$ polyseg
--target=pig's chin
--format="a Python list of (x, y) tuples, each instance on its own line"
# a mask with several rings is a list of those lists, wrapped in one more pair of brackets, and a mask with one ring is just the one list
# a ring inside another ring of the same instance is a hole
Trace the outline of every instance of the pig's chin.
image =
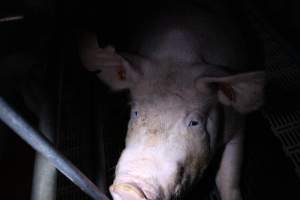
[(158, 200), (165, 199), (163, 195), (161, 187), (157, 184), (151, 183), (149, 183), (145, 181), (134, 178), (127, 177), (125, 178), (115, 179), (114, 183), (110, 187), (110, 192), (114, 200)]

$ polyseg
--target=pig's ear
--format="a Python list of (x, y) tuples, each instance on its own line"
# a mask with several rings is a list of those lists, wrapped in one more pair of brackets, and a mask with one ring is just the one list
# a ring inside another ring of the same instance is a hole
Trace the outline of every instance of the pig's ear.
[(126, 89), (131, 87), (140, 78), (141, 74), (140, 70), (137, 68), (140, 66), (136, 66), (128, 61), (127, 57), (131, 57), (132, 60), (138, 60), (137, 56), (127, 56), (126, 58), (118, 54), (113, 47), (109, 46), (104, 48), (100, 48), (97, 43), (97, 38), (95, 34), (89, 33), (85, 33), (80, 42), (80, 53), (82, 64), (90, 71), (96, 73), (98, 77), (114, 90)]
[(264, 100), (265, 73), (261, 71), (255, 71), (257, 72), (252, 72), (222, 77), (204, 78), (203, 77), (201, 81), (208, 83), (212, 83), (217, 86), (218, 90), (218, 95), (219, 101), (225, 105), (231, 106), (241, 113), (247, 113), (256, 110), (263, 104)]

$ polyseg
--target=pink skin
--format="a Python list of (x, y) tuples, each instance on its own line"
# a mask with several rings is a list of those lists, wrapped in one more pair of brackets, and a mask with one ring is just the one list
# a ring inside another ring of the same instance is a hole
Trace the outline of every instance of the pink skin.
[[(114, 90), (129, 89), (131, 93), (133, 106), (126, 139), (126, 147), (122, 153), (117, 166), (115, 179), (110, 189), (114, 200), (168, 200), (173, 197), (181, 194), (185, 187), (189, 187), (204, 172), (218, 147), (217, 142), (225, 147), (216, 181), (222, 200), (241, 200), (239, 188), (239, 174), (241, 161), (243, 126), (243, 115), (259, 108), (263, 102), (264, 72), (250, 72), (231, 75), (221, 65), (232, 66), (232, 70), (238, 71), (237, 66), (242, 67), (245, 63), (241, 61), (244, 56), (237, 32), (230, 26), (219, 25), (218, 20), (210, 15), (203, 14), (197, 29), (191, 30), (189, 17), (176, 21), (179, 17), (163, 19), (159, 32), (154, 32), (141, 37), (142, 44), (139, 53), (148, 58), (127, 54), (118, 54), (112, 47), (104, 48), (98, 48), (95, 35), (88, 35), (82, 42), (82, 62), (87, 69), (91, 71), (102, 70), (97, 76)], [(222, 134), (218, 130), (220, 121), (221, 109), (224, 120)], [(211, 61), (216, 61), (215, 65), (207, 63)], [(123, 72), (120, 77), (120, 68)], [(164, 23), (169, 20), (174, 22)], [(226, 31), (226, 37), (222, 34)], [(200, 34), (202, 38), (198, 40)]]
[[(169, 199), (173, 196), (178, 196), (184, 187), (191, 185), (203, 172), (211, 159), (216, 148), (216, 139), (221, 136), (224, 143), (228, 142), (217, 178), (217, 184), (223, 200), (241, 200), (238, 184), (239, 177), (241, 142), (234, 144), (230, 143), (237, 135), (242, 134), (242, 127), (237, 126), (236, 120), (243, 121), (240, 113), (246, 113), (256, 109), (262, 104), (262, 93), (264, 76), (262, 72), (245, 73), (245, 74), (221, 77), (207, 77), (205, 68), (213, 66), (201, 65), (197, 71), (194, 67), (190, 67), (191, 73), (186, 69), (182, 72), (178, 66), (178, 71), (174, 70), (170, 73), (166, 70), (164, 75), (157, 76), (157, 72), (154, 66), (149, 67), (154, 71), (148, 71), (142, 76), (135, 71), (126, 60), (122, 60), (126, 76), (125, 80), (118, 77), (118, 68), (108, 68), (101, 66), (102, 73), (98, 75), (100, 79), (108, 83), (115, 89), (130, 87), (134, 105), (132, 109), (133, 115), (137, 112), (138, 116), (132, 117), (129, 123), (126, 141), (126, 147), (121, 156), (116, 171), (116, 177), (110, 191), (115, 200), (132, 200), (145, 199), (152, 200)], [(228, 109), (225, 109), (225, 124), (223, 136), (217, 135), (219, 108), (220, 104), (226, 105)], [(210, 83), (223, 84), (227, 87), (210, 87)], [(195, 125), (188, 125), (195, 121)], [(223, 73), (214, 73), (218, 76)]]
[[(204, 160), (200, 168), (200, 159), (208, 156), (205, 146), (207, 146), (207, 138), (205, 133), (197, 134), (202, 131), (202, 126), (189, 127), (188, 125), (191, 119), (197, 120), (198, 119), (186, 112), (179, 112), (180, 107), (185, 108), (183, 100), (172, 96), (172, 100), (167, 101), (172, 106), (168, 107), (164, 101), (160, 105), (158, 101), (154, 106), (145, 104), (133, 107), (133, 115), (137, 112), (139, 116), (133, 116), (129, 123), (128, 132), (126, 142), (126, 147), (119, 160), (116, 171), (116, 177), (110, 191), (114, 196), (118, 195), (125, 195), (122, 187), (118, 188), (118, 185), (126, 184), (132, 186), (133, 190), (140, 191), (141, 195), (136, 195), (136, 192), (131, 193), (126, 190), (126, 196), (132, 194), (136, 199), (138, 197), (148, 199), (168, 199), (175, 193), (180, 193), (181, 187), (195, 179), (200, 170), (206, 166)], [(163, 109), (165, 111), (164, 115), (158, 113)], [(178, 100), (178, 108), (174, 106)]]

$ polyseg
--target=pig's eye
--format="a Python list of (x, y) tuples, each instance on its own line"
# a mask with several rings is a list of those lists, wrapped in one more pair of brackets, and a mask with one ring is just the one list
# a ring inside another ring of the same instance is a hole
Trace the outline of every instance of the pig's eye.
[(131, 118), (137, 118), (139, 115), (140, 114), (136, 111), (132, 111), (131, 116)]
[(191, 120), (188, 125), (189, 127), (198, 126), (199, 125), (199, 121), (193, 120)]

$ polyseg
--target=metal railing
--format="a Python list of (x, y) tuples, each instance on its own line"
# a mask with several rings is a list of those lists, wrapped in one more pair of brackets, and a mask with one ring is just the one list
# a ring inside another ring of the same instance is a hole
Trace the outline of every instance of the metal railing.
[(83, 191), (88, 195), (95, 200), (110, 200), (98, 189), (96, 185), (91, 182), (81, 171), (66, 158), (57, 150), (54, 147), (51, 143), (36, 130), (25, 121), (2, 97), (0, 97), (0, 119), (9, 127), (35, 150), (46, 158), (63, 174), (68, 178)]

